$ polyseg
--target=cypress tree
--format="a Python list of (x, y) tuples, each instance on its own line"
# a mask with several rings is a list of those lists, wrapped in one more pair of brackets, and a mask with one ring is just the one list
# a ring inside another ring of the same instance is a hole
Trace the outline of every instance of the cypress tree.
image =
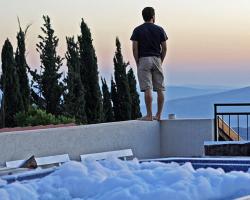
[(94, 47), (93, 47), (91, 34), (90, 30), (84, 20), (82, 19), (80, 27), (81, 29), (81, 34), (78, 38), (80, 50), (80, 55), (81, 69), (80, 67), (81, 79), (83, 84), (86, 92), (85, 95), (85, 103), (86, 101), (85, 109), (88, 123), (97, 123), (101, 122), (102, 118), (102, 108), (101, 89), (100, 91), (98, 72), (97, 60)]
[(119, 100), (117, 92), (117, 87), (113, 79), (113, 77), (111, 77), (111, 97), (113, 104), (113, 110), (115, 121), (119, 121), (121, 113), (119, 112), (121, 111), (120, 107)]
[(66, 79), (67, 87), (66, 85), (67, 92), (64, 97), (65, 103), (65, 108), (66, 114), (70, 116), (75, 118), (77, 123), (81, 124), (86, 123), (85, 103), (84, 88), (81, 80), (80, 73), (80, 63), (79, 48), (77, 44), (74, 40), (74, 37), (68, 37), (66, 38), (67, 44), (67, 51), (66, 55), (68, 70), (68, 75)]
[(117, 96), (119, 104), (118, 110), (119, 109), (120, 109), (118, 113), (119, 113), (119, 116), (117, 116), (116, 120), (120, 121), (129, 120), (131, 119), (131, 99), (129, 89), (128, 81), (126, 73), (126, 68), (128, 65), (128, 63), (126, 63), (123, 61), (123, 57), (121, 51), (121, 46), (120, 42), (118, 38), (116, 38), (116, 50), (115, 55), (113, 59), (114, 63), (114, 71), (115, 79), (117, 90)]
[(127, 75), (130, 92), (131, 100), (131, 119), (136, 119), (141, 117), (142, 115), (140, 109), (140, 102), (139, 95), (137, 91), (136, 85), (136, 81), (134, 73), (132, 69), (132, 68), (128, 71)]
[(30, 90), (29, 81), (27, 73), (27, 69), (29, 69), (28, 65), (27, 64), (25, 54), (26, 50), (25, 43), (25, 36), (29, 27), (28, 25), (25, 30), (26, 31), (23, 31), (19, 22), (19, 31), (17, 34), (17, 47), (15, 55), (15, 60), (17, 69), (17, 73), (19, 78), (20, 90), (24, 108), (25, 112), (27, 112), (30, 104)]
[[(44, 22), (43, 27), (41, 27), (42, 33), (43, 31), (44, 36), (40, 35), (38, 37), (41, 41), (37, 45), (37, 51), (39, 52), (41, 61), (41, 69), (42, 69), (40, 74), (37, 73), (37, 70), (31, 72), (33, 79), (37, 84), (36, 86), (39, 91), (44, 99), (46, 111), (49, 113), (57, 115), (61, 113), (61, 98), (63, 93), (64, 87), (60, 80), (63, 73), (59, 73), (59, 70), (62, 65), (62, 58), (57, 54), (56, 49), (57, 48), (59, 39), (54, 35), (54, 30), (52, 29), (50, 20), (49, 16), (43, 16)], [(42, 100), (40, 99), (36, 104), (40, 105)], [(39, 98), (36, 96), (38, 100)]]
[(106, 122), (110, 122), (114, 121), (114, 114), (112, 109), (111, 94), (110, 94), (108, 86), (105, 79), (101, 79), (102, 83), (103, 102), (103, 121)]
[(1, 85), (1, 89), (3, 93), (1, 104), (1, 126), (4, 127), (11, 127), (15, 126), (14, 116), (17, 112), (24, 111), (23, 103), (22, 100), (20, 92), (19, 82), (14, 57), (13, 48), (9, 40), (7, 39), (4, 44), (2, 50), (1, 59), (2, 57), (2, 66)]

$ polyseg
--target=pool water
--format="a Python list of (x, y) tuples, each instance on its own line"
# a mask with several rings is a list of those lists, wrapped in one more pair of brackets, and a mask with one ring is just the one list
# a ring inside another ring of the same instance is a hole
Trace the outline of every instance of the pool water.
[(157, 161), (165, 163), (170, 163), (174, 162), (179, 164), (182, 165), (188, 162), (190, 162), (192, 165), (194, 169), (205, 168), (215, 168), (213, 169), (222, 168), (225, 172), (236, 171), (242, 171), (247, 172), (250, 167), (250, 157), (196, 157), (198, 158), (190, 157), (170, 157), (170, 158), (150, 159), (145, 160), (141, 160), (141, 162)]

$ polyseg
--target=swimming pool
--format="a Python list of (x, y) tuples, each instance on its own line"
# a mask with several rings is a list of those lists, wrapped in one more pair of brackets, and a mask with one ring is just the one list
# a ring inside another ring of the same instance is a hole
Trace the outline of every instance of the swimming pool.
[(215, 168), (213, 169), (222, 168), (225, 172), (236, 171), (242, 171), (247, 172), (250, 167), (250, 157), (171, 157), (167, 158), (151, 159), (141, 160), (141, 162), (147, 162), (156, 161), (166, 163), (170, 163), (174, 162), (179, 164), (182, 165), (188, 162), (190, 162), (192, 165), (194, 169), (205, 168)]
[[(244, 196), (250, 195), (250, 172), (237, 171), (225, 172), (224, 170), (242, 170), (247, 171), (249, 164), (249, 158), (179, 158), (163, 158), (159, 159), (123, 161), (115, 158), (100, 161), (90, 160), (86, 160), (82, 163), (73, 161), (68, 162), (58, 167), (53, 171), (36, 170), (19, 174), (20, 175), (12, 175), (12, 179), (16, 176), (14, 182), (6, 179), (0, 179), (0, 197), (5, 196), (7, 200), (16, 199), (24, 200), (29, 199), (51, 199), (55, 200), (62, 199), (85, 199), (106, 200), (129, 199), (143, 199), (147, 200), (156, 199), (162, 200), (169, 199), (205, 200), (218, 199), (233, 199)], [(32, 173), (39, 172), (38, 176)], [(219, 167), (225, 169), (214, 169)], [(228, 166), (234, 167), (229, 169)], [(213, 168), (208, 167), (213, 165)]]

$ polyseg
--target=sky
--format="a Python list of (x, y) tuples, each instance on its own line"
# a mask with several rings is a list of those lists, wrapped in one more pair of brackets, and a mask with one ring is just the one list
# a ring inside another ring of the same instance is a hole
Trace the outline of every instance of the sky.
[(130, 37), (134, 28), (142, 23), (141, 10), (147, 6), (151, 6), (155, 8), (156, 14), (156, 23), (164, 28), (169, 38), (167, 43), (168, 47), (167, 56), (163, 64), (164, 71), (166, 78), (165, 80), (167, 85), (181, 85), (188, 86), (192, 85), (205, 86), (219, 86), (235, 87), (250, 86), (250, 0), (244, 0), (144, 0), (59, 0), (21, 0), (0, 0), (0, 49), (7, 37), (10, 39), (15, 49), (16, 46), (16, 34), (18, 29), (17, 16), (18, 16), (24, 29), (27, 24), (32, 24), (28, 32), (26, 40), (27, 46), (27, 60), (29, 65), (33, 68), (39, 67), (40, 63), (39, 56), (35, 49), (35, 44), (40, 41), (37, 36), (41, 33), (40, 28), (43, 23), (42, 15), (49, 15), (52, 21), (52, 25), (55, 30), (55, 34), (59, 37), (58, 53), (64, 57), (66, 50), (66, 36), (75, 36), (79, 35), (81, 18), (83, 18), (91, 30), (94, 44), (98, 60), (100, 75), (109, 79), (113, 70), (113, 58), (115, 50), (115, 39), (118, 35), (122, 45), (122, 51), (125, 61), (129, 61), (132, 68), (136, 71), (135, 63), (132, 54)]

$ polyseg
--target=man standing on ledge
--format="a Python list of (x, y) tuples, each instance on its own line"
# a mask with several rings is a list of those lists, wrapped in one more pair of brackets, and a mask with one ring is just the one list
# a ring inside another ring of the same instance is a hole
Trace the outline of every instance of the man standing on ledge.
[[(155, 22), (155, 13), (153, 7), (147, 7), (143, 9), (142, 14), (144, 20), (143, 24), (135, 28), (131, 37), (133, 49), (133, 54), (137, 65), (138, 77), (140, 88), (143, 93), (144, 91), (145, 98), (145, 102), (147, 111), (147, 115), (141, 118), (141, 120), (152, 121), (153, 119), (160, 120), (163, 108), (164, 100), (164, 93), (165, 89), (164, 82), (164, 78), (162, 66), (163, 61), (166, 55), (167, 49), (166, 41), (168, 38), (163, 28), (154, 24)], [(155, 116), (152, 115), (152, 89), (157, 92), (157, 112)]]

